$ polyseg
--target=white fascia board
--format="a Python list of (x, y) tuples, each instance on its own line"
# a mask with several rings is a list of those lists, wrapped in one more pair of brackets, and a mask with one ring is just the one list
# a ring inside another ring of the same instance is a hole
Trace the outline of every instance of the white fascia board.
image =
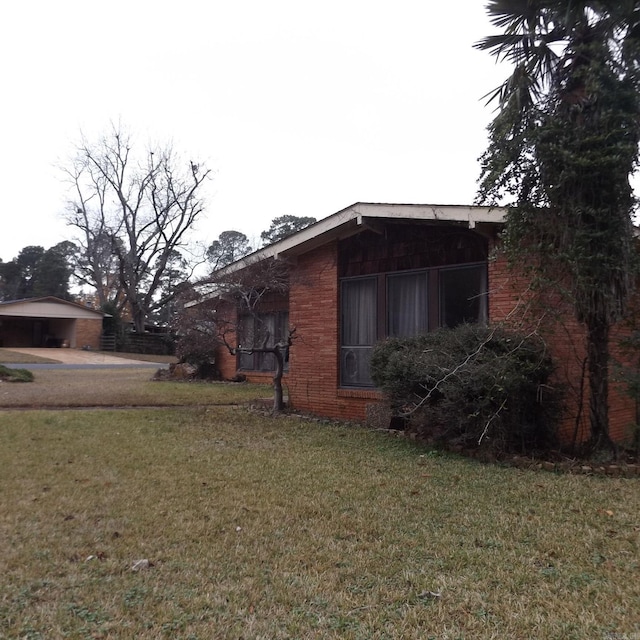
[(507, 210), (505, 208), (481, 206), (402, 204), (382, 204), (358, 203), (352, 206), (356, 214), (361, 217), (412, 220), (425, 220), (459, 222), (467, 223), (471, 229), (479, 222), (486, 222), (499, 224), (504, 222)]

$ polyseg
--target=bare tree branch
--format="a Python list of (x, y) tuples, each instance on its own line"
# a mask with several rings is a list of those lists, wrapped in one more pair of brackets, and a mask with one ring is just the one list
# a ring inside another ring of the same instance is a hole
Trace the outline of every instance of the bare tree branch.
[(77, 148), (76, 157), (68, 168), (62, 168), (75, 193), (68, 206), (67, 223), (79, 230), (81, 253), (78, 270), (82, 281), (96, 288), (101, 303), (121, 301), (129, 307), (137, 331), (142, 332), (149, 314), (174, 298), (177, 292), (162, 291), (162, 284), (172, 256), (186, 247), (188, 234), (205, 209), (201, 192), (211, 173), (209, 169), (193, 162), (183, 163), (169, 146), (148, 148), (142, 159), (135, 152), (132, 137), (115, 126), (95, 145), (83, 139)]

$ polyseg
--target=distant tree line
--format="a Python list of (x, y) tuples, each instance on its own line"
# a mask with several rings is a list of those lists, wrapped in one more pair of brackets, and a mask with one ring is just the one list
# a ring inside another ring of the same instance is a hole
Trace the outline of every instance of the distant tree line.
[[(238, 260), (252, 252), (252, 248), (246, 235), (238, 231), (228, 230), (221, 233), (217, 240), (213, 241), (207, 251), (207, 259), (213, 270), (219, 269)], [(286, 238), (316, 222), (316, 218), (290, 215), (284, 215), (273, 219), (269, 228), (261, 233), (260, 237), (264, 247)]]
[(72, 242), (64, 241), (48, 249), (38, 246), (25, 246), (14, 259), (8, 262), (0, 262), (0, 300), (4, 301), (35, 297), (54, 296), (64, 299), (71, 300), (72, 296), (69, 290), (73, 269), (73, 263), (76, 247)]
[[(198, 251), (190, 236), (205, 209), (203, 190), (211, 172), (202, 163), (183, 159), (168, 145), (140, 146), (132, 136), (120, 127), (113, 125), (107, 133), (95, 141), (81, 140), (72, 159), (61, 169), (71, 189), (65, 221), (76, 232), (72, 238), (47, 249), (40, 246), (25, 246), (13, 260), (0, 263), (0, 301), (50, 296), (73, 300), (73, 288), (90, 288), (97, 307), (115, 316), (129, 316), (137, 332), (144, 332), (147, 323), (170, 324), (178, 308), (180, 295), (189, 290), (195, 269), (206, 263), (210, 271), (215, 271), (249, 254), (253, 250), (246, 235), (236, 230), (224, 231), (205, 251)], [(263, 245), (276, 242), (315, 222), (315, 218), (286, 215), (273, 219), (269, 228), (260, 234)]]

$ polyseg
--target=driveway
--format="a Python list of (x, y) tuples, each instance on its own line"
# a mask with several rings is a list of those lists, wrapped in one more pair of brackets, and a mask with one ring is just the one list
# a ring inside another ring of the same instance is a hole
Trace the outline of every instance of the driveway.
[(15, 364), (21, 368), (31, 369), (52, 368), (85, 368), (108, 367), (142, 367), (157, 368), (167, 366), (163, 363), (156, 363), (108, 355), (103, 352), (63, 348), (11, 348), (12, 351), (58, 361), (56, 364)]

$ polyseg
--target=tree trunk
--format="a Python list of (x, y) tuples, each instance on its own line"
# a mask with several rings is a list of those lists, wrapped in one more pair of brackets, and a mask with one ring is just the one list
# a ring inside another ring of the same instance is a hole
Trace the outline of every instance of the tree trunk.
[(144, 334), (145, 330), (145, 325), (146, 315), (144, 311), (137, 305), (131, 305), (132, 317), (133, 322), (136, 333)]
[(616, 454), (616, 448), (609, 434), (608, 396), (609, 358), (609, 324), (597, 319), (587, 320), (587, 343), (590, 401), (589, 400), (591, 438), (589, 444), (592, 451), (608, 449)]
[(284, 369), (284, 357), (283, 350), (277, 346), (272, 350), (276, 361), (276, 369), (273, 377), (274, 393), (273, 411), (278, 412), (284, 410), (284, 401), (282, 380)]

